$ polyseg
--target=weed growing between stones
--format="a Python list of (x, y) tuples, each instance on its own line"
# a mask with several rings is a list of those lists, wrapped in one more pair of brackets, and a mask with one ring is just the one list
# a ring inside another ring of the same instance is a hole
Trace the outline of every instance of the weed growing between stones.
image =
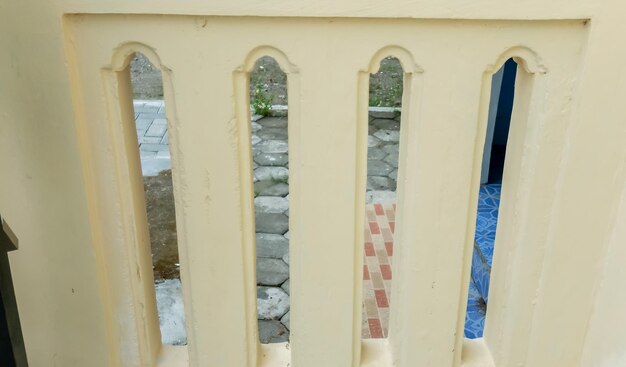
[(264, 117), (269, 115), (272, 107), (272, 100), (271, 96), (262, 89), (262, 87), (259, 83), (255, 88), (253, 94), (252, 92), (251, 104), (254, 114), (264, 116)]

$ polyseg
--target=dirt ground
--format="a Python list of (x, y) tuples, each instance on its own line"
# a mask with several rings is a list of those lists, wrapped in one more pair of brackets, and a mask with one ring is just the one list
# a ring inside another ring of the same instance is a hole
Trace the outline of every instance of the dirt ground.
[[(372, 75), (370, 85), (370, 106), (399, 107), (401, 103), (403, 76), (402, 68), (398, 60), (394, 58), (387, 58), (382, 61), (379, 72)], [(268, 97), (274, 105), (287, 105), (287, 99), (286, 76), (280, 69), (275, 60), (269, 57), (263, 57), (258, 60), (251, 75), (250, 87), (251, 101), (255, 99), (257, 90), (261, 92), (261, 97)], [(134, 99), (160, 99), (163, 95), (161, 76), (160, 71), (151, 65), (147, 58), (139, 53), (131, 62), (131, 78), (133, 86)]]
[(167, 170), (161, 172), (158, 176), (152, 177), (144, 177), (144, 186), (145, 190), (147, 211), (154, 268), (154, 276), (156, 281), (179, 278), (179, 263), (177, 239), (176, 225), (174, 209), (175, 207), (173, 193), (173, 188), (171, 174), (171, 170)]
[(163, 99), (163, 91), (161, 73), (158, 69), (154, 67), (144, 55), (140, 54), (136, 54), (135, 58), (131, 62), (131, 67), (130, 71), (134, 99)]

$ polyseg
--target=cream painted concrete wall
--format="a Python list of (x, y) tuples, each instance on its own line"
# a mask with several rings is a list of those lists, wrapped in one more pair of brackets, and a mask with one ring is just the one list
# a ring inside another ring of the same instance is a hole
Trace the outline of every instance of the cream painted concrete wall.
[[(606, 228), (601, 241), (588, 242), (586, 253), (594, 253), (591, 264), (595, 266), (593, 279), (595, 283), (591, 297), (594, 301), (591, 315), (587, 319), (587, 332), (580, 366), (602, 367), (626, 365), (626, 292), (624, 281), (626, 277), (626, 185), (624, 181), (625, 164), (623, 151), (625, 146), (626, 132), (624, 128), (624, 105), (620, 102), (626, 98), (626, 89), (623, 85), (625, 79), (623, 73), (612, 74), (609, 68), (619, 68), (626, 63), (626, 48), (622, 46), (614, 49), (602, 45), (603, 40), (612, 39), (614, 30), (622, 24), (622, 13), (613, 11), (621, 3), (613, 1), (602, 8), (602, 22), (596, 25), (589, 39), (589, 60), (585, 87), (585, 92), (589, 105), (596, 106), (581, 114), (579, 124), (579, 140), (584, 140), (586, 135), (593, 133), (600, 151), (586, 159), (587, 164), (580, 167), (581, 172), (590, 172), (588, 183), (597, 190), (610, 188), (610, 194), (602, 195), (593, 195), (590, 199), (603, 200), (608, 209), (605, 217), (586, 216), (585, 221), (596, 222), (600, 228)], [(591, 117), (597, 113), (610, 119), (611, 123), (602, 124), (600, 119)], [(613, 86), (614, 94), (604, 88), (606, 82)], [(604, 138), (609, 138), (611, 143), (604, 145), (599, 142)], [(590, 120), (595, 121), (595, 125), (581, 123)], [(604, 176), (597, 177), (598, 172), (606, 172)], [(588, 239), (582, 239), (583, 243)]]
[(62, 25), (58, 3), (0, 1), (0, 157), (0, 211), (19, 238), (21, 248), (9, 255), (30, 366), (109, 366), (104, 316), (86, 198), (86, 192), (81, 164), (63, 42)]
[(624, 239), (626, 235), (626, 195), (623, 195), (621, 201), (615, 227), (606, 256), (600, 264), (604, 266), (603, 274), (596, 284), (596, 301), (590, 318), (584, 321), (588, 322), (588, 332), (582, 361), (582, 365), (587, 366), (602, 367), (626, 365), (626, 318), (623, 313), (626, 308), (626, 295), (624, 289), (624, 279), (626, 279), (626, 268), (623, 263), (626, 258), (626, 247)]
[[(624, 266), (623, 206), (618, 206), (625, 186), (626, 133), (623, 120), (625, 46), (612, 40), (625, 30), (621, 20), (626, 6), (618, 1), (414, 1), (277, 2), (269, 4), (251, 0), (199, 4), (176, 1), (94, 2), (83, 0), (45, 2), (0, 0), (0, 211), (20, 239), (20, 249), (10, 255), (30, 366), (326, 366), (498, 366), (620, 366), (624, 358), (624, 292), (618, 279)], [(257, 57), (268, 54), (276, 58), (288, 74), (290, 110), (292, 344), (260, 347), (256, 336), (253, 225), (246, 75)], [(385, 55), (398, 56), (406, 72), (400, 158), (397, 250), (389, 340), (361, 342), (359, 333), (363, 198), (365, 190), (367, 76)], [(163, 69), (171, 147), (189, 348), (163, 348), (159, 343), (146, 232), (126, 68), (129, 54), (141, 50)], [(491, 77), (509, 56), (521, 62), (508, 151), (485, 339), (463, 341), (463, 322)], [(130, 15), (135, 13), (188, 14), (192, 16)], [(334, 193), (323, 190), (328, 180), (337, 183)], [(208, 237), (232, 246), (206, 245)], [(200, 113), (208, 108), (214, 112), (209, 118)]]

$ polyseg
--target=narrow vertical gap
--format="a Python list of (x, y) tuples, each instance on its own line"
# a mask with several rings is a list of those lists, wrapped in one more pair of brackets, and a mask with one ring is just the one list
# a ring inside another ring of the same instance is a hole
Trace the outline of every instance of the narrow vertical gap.
[(163, 97), (163, 87), (161, 71), (153, 65), (145, 55), (137, 52), (131, 61), (129, 71), (133, 97), (134, 116), (143, 182), (148, 227), (157, 305), (162, 343), (166, 345), (186, 345), (187, 341), (181, 282), (175, 211), (168, 130)]
[(397, 184), (401, 115), (404, 71), (398, 59), (393, 56), (382, 59), (378, 72), (370, 75), (369, 91), (368, 138), (365, 219), (363, 277), (363, 298), (361, 335), (363, 339), (374, 338), (384, 338), (388, 336), (392, 278), (392, 266), (395, 225), (396, 193)]
[(0, 216), (0, 365), (5, 366), (27, 366), (27, 361), (19, 314), (11, 272), (11, 267), (9, 261), (8, 253), (17, 249), (18, 245), (18, 240)]
[(489, 109), (489, 114), (482, 166), (482, 177), (479, 192), (469, 292), (465, 328), (465, 336), (472, 339), (482, 337), (487, 309), (490, 278), (499, 210), (500, 196), (504, 171), (504, 164), (515, 91), (515, 81), (517, 69), (517, 65), (513, 59), (509, 59), (492, 77), (492, 91)]
[(252, 112), (251, 137), (253, 160), (254, 199), (256, 234), (256, 249), (257, 311), (260, 342), (265, 344), (289, 341), (290, 314), (289, 245), (289, 167), (287, 91), (287, 77), (276, 60), (266, 55), (258, 59), (250, 75), (250, 103)]
[(13, 352), (12, 341), (11, 343), (9, 328), (7, 322), (8, 316), (4, 306), (2, 291), (0, 291), (0, 361), (1, 365), (14, 366), (15, 362)]

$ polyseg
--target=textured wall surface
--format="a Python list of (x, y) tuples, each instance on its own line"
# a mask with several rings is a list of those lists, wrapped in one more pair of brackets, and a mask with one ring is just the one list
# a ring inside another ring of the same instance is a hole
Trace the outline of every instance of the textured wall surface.
[[(619, 366), (625, 364), (626, 294), (620, 286), (625, 240), (621, 200), (625, 184), (626, 132), (623, 122), (626, 89), (620, 71), (626, 62), (626, 47), (612, 39), (623, 30), (624, 5), (616, 0), (554, 1), (426, 0), (412, 1), (278, 1), (271, 4), (250, 0), (216, 3), (62, 0), (50, 2), (0, 0), (0, 212), (20, 239), (20, 249), (9, 254), (30, 366), (256, 366), (335, 367), (360, 366)], [(290, 119), (291, 345), (259, 346), (256, 335), (252, 187), (246, 74), (263, 54), (274, 57), (288, 74)], [(397, 56), (405, 71), (398, 191), (397, 245), (389, 340), (361, 342), (360, 332), (363, 223), (367, 143), (367, 81), (381, 57)], [(172, 159), (189, 346), (180, 348), (160, 346), (138, 159), (127, 65), (133, 51), (142, 51), (163, 73)], [(463, 341), (463, 329), (491, 75), (511, 56), (520, 64), (505, 169), (484, 339)], [(334, 192), (324, 190), (328, 181), (337, 182)]]

